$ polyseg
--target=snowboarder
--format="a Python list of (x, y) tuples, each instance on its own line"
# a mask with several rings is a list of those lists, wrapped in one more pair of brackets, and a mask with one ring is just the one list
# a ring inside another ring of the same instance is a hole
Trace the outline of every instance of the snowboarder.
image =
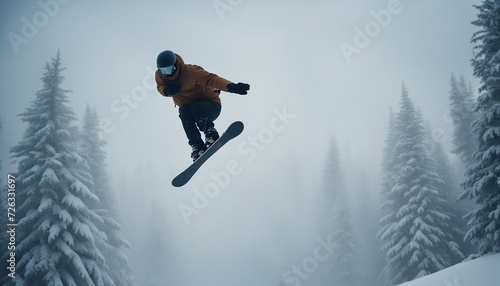
[[(158, 55), (157, 60), (157, 70), (155, 76), (158, 92), (163, 96), (172, 98), (176, 106), (179, 106), (179, 116), (182, 122), (183, 128), (188, 139), (188, 144), (192, 147), (191, 157), (194, 163), (219, 137), (213, 121), (220, 115), (221, 109), (221, 101), (219, 96), (221, 91), (245, 95), (250, 88), (250, 85), (245, 83), (234, 83), (205, 70), (200, 66), (189, 64), (185, 64), (182, 58), (177, 54), (169, 50), (165, 50)], [(205, 142), (202, 141), (200, 130), (204, 133), (205, 138)]]

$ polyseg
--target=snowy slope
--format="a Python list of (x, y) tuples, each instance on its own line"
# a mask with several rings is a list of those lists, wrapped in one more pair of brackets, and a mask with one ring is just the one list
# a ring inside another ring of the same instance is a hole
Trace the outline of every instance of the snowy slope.
[(400, 286), (500, 286), (500, 254), (495, 254), (486, 256), (467, 262), (458, 264), (454, 266), (435, 273), (407, 283), (400, 284)]

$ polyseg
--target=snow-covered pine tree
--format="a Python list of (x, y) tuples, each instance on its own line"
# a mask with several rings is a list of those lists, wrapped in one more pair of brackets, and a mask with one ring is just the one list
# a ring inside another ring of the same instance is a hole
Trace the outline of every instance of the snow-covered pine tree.
[(442, 198), (437, 186), (443, 182), (433, 170), (434, 161), (430, 156), (422, 116), (416, 109), (403, 86), (400, 111), (394, 119), (394, 128), (396, 143), (387, 162), (391, 170), (386, 172), (392, 174), (392, 178), (387, 179), (393, 185), (391, 189), (384, 188), (383, 193), (385, 200), (381, 208), (386, 214), (380, 221), (382, 226), (378, 234), (383, 245), (381, 250), (386, 254), (387, 264), (383, 271), (389, 285), (397, 284), (424, 276), (440, 270), (453, 264), (461, 254), (456, 242), (450, 240), (450, 217), (445, 207), (447, 202)]
[[(396, 145), (397, 141), (395, 126), (395, 117), (394, 113), (391, 108), (389, 112), (389, 117), (387, 133), (385, 143), (385, 147), (383, 152), (382, 171), (383, 175), (382, 180), (383, 193), (389, 193), (392, 189), (394, 184), (393, 180), (397, 174), (397, 171), (395, 174), (393, 169), (394, 161), (394, 149)], [(390, 201), (385, 201), (386, 207), (389, 207)]]
[(467, 178), (463, 185), (465, 190), (462, 197), (474, 200), (479, 207), (468, 215), (470, 229), (466, 235), (466, 240), (473, 242), (479, 247), (478, 256), (493, 252), (500, 252), (500, 2), (496, 0), (484, 0), (481, 5), (475, 7), (479, 10), (477, 18), (473, 23), (481, 29), (473, 35), (472, 42), (477, 45), (474, 48), (476, 52), (472, 62), (474, 70), (474, 75), (480, 78), (481, 84), (479, 90), (481, 94), (477, 101), (478, 120), (474, 121), (474, 131), (478, 145), (478, 149), (474, 156), (475, 162), (467, 171)]
[[(434, 168), (433, 169), (438, 175), (441, 180), (441, 182), (436, 186), (439, 191), (442, 198), (447, 202), (446, 209), (450, 218), (449, 221), (450, 228), (449, 229), (450, 241), (458, 244), (458, 248), (462, 254), (458, 253), (453, 264), (460, 262), (468, 255), (472, 252), (473, 246), (469, 243), (464, 241), (464, 239), (467, 227), (466, 222), (463, 218), (469, 210), (467, 205), (459, 200), (460, 192), (460, 180), (457, 176), (444, 149), (443, 145), (439, 141), (433, 140), (430, 132), (428, 132), (429, 137), (431, 157), (435, 160)], [(427, 130), (431, 130), (429, 126)]]
[(361, 282), (363, 278), (363, 273), (359, 261), (359, 238), (354, 228), (351, 213), (346, 195), (342, 193), (337, 198), (335, 206), (332, 209), (332, 223), (331, 227), (332, 239), (334, 242), (334, 250), (329, 261), (329, 285), (348, 286), (362, 286)]
[[(389, 111), (389, 115), (386, 139), (385, 140), (385, 146), (383, 151), (382, 166), (382, 186), (383, 204), (379, 209), (386, 213), (386, 217), (382, 218), (379, 223), (383, 228), (385, 223), (396, 220), (393, 210), (397, 209), (400, 202), (396, 200), (395, 196), (389, 196), (395, 184), (394, 179), (397, 178), (398, 172), (393, 166), (396, 164), (394, 156), (396, 155), (394, 149), (397, 143), (396, 122), (395, 115), (391, 107)], [(386, 266), (383, 268), (381, 278), (388, 280), (391, 278), (391, 269), (387, 263), (387, 254), (382, 247), (380, 252), (385, 256)], [(388, 239), (381, 239), (382, 244), (383, 242)], [(380, 237), (380, 230), (377, 236)], [(389, 285), (389, 283), (385, 283), (385, 285)]]
[(354, 227), (345, 187), (343, 172), (339, 162), (338, 150), (336, 144), (332, 143), (326, 169), (326, 191), (331, 194), (330, 201), (332, 203), (329, 209), (330, 212), (328, 230), (334, 245), (334, 250), (328, 261), (328, 285), (351, 286), (360, 286), (363, 276), (359, 262), (358, 250), (359, 248), (359, 239)]
[(475, 100), (471, 89), (466, 84), (463, 76), (460, 77), (460, 81), (458, 83), (453, 73), (450, 82), (450, 90), (449, 94), (450, 104), (450, 113), (454, 129), (453, 130), (453, 140), (454, 148), (452, 152), (458, 155), (466, 169), (473, 163), (473, 154), (477, 149), (477, 144), (473, 137), (472, 124), (476, 118), (476, 113), (474, 110)]
[(97, 245), (104, 243), (105, 235), (95, 226), (102, 222), (102, 218), (87, 206), (99, 200), (91, 191), (92, 181), (87, 163), (78, 152), (74, 129), (70, 124), (76, 120), (74, 112), (67, 106), (68, 100), (66, 94), (69, 91), (61, 89), (62, 77), (61, 59), (59, 50), (56, 57), (46, 64), (42, 78), (43, 88), (36, 93), (36, 97), (31, 106), (20, 116), (28, 125), (21, 141), (11, 149), (12, 156), (18, 159), (17, 196), (18, 207), (16, 215), (19, 219), (17, 233), (18, 242), (17, 251), (18, 260), (15, 286), (46, 285), (58, 286), (67, 285), (115, 285), (109, 276), (105, 260)]
[(79, 133), (79, 149), (80, 151), (87, 161), (90, 168), (89, 172), (92, 176), (94, 185), (92, 189), (98, 198), (99, 196), (99, 201), (88, 206), (93, 209), (101, 209), (105, 210), (109, 213), (116, 214), (115, 203), (115, 199), (110, 187), (108, 175), (106, 169), (106, 154), (103, 149), (106, 144), (106, 142), (99, 137), (100, 132), (99, 121), (96, 111), (91, 109), (87, 104), (84, 115), (82, 124)]
[(323, 194), (324, 198), (323, 203), (324, 203), (323, 208), (324, 214), (321, 214), (328, 220), (330, 220), (331, 214), (331, 209), (335, 204), (336, 198), (338, 197), (338, 193), (343, 191), (344, 185), (344, 178), (342, 169), (339, 163), (340, 158), (336, 141), (335, 139), (332, 139), (330, 145), (330, 149), (327, 156), (326, 162), (326, 166), (323, 178), (324, 193)]
[(351, 213), (355, 219), (355, 226), (359, 235), (358, 252), (360, 254), (359, 259), (360, 268), (363, 274), (361, 278), (361, 285), (379, 286), (383, 285), (380, 275), (382, 271), (385, 260), (385, 256), (380, 253), (380, 242), (375, 238), (378, 230), (378, 213), (377, 209), (379, 205), (378, 199), (376, 195), (380, 192), (380, 187), (375, 186), (368, 181), (365, 172), (360, 172), (361, 174), (356, 178), (357, 186), (356, 185), (357, 192), (355, 193), (357, 204)]
[(102, 230), (106, 235), (107, 239), (105, 245), (98, 245), (106, 260), (106, 263), (109, 268), (109, 273), (116, 286), (125, 286), (134, 285), (130, 267), (124, 249), (130, 249), (130, 245), (123, 236), (121, 226), (118, 222), (118, 213), (115, 198), (109, 182), (108, 174), (106, 168), (106, 154), (103, 149), (106, 143), (100, 136), (99, 118), (96, 111), (87, 106), (84, 117), (80, 135), (80, 151), (82, 155), (87, 161), (90, 168), (90, 174), (93, 179), (93, 185), (91, 190), (100, 200), (93, 202), (87, 206), (96, 212), (103, 220), (97, 224), (98, 229)]

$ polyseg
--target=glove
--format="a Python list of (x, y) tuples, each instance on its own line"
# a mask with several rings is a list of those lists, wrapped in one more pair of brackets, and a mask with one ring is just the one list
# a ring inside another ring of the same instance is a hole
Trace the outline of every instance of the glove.
[(241, 83), (241, 82), (236, 84), (234, 83), (229, 83), (227, 86), (227, 88), (228, 92), (242, 95), (246, 95), (248, 90), (250, 89), (250, 85), (249, 84)]
[(181, 87), (179, 83), (172, 85), (166, 85), (163, 91), (165, 95), (170, 97), (175, 95), (175, 94), (181, 90)]

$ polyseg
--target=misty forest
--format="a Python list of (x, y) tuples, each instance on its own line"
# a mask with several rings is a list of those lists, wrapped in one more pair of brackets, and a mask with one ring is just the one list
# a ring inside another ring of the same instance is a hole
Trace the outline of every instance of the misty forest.
[[(447, 90), (432, 93), (437, 103), (445, 102), (444, 118), (449, 130), (435, 125), (436, 113), (423, 105), (413, 78), (392, 78), (379, 83), (392, 86), (389, 103), (371, 106), (384, 118), (363, 111), (370, 104), (351, 95), (359, 109), (350, 109), (359, 122), (384, 121), (377, 130), (364, 130), (346, 122), (329, 122), (328, 110), (314, 94), (303, 89), (299, 78), (290, 74), (288, 91), (309, 93), (296, 104), (266, 106), (266, 99), (246, 107), (245, 98), (259, 97), (259, 85), (272, 85), (273, 80), (256, 77), (249, 80), (251, 87), (247, 96), (220, 95), (224, 102), (223, 115), (215, 124), (221, 132), (234, 120), (243, 120), (246, 130), (214, 154), (185, 187), (175, 188), (170, 185), (171, 179), (189, 165), (189, 150), (171, 101), (161, 101), (162, 118), (154, 118), (154, 111), (140, 119), (134, 112), (135, 107), (124, 100), (112, 105), (120, 118), (110, 123), (108, 114), (99, 107), (99, 96), (82, 96), (71, 71), (80, 69), (64, 47), (52, 49), (43, 66), (31, 66), (39, 75), (22, 81), (38, 82), (37, 88), (26, 94), (14, 94), (2, 88), (2, 106), (9, 102), (3, 97), (24, 97), (23, 109), (14, 116), (2, 111), (0, 125), (2, 137), (14, 140), (2, 160), (1, 195), (1, 285), (23, 286), (44, 285), (188, 286), (259, 285), (377, 286), (396, 285), (424, 277), (453, 266), (500, 252), (500, 0), (482, 0), (475, 5), (468, 4), (476, 17), (469, 24), (475, 31), (467, 36), (472, 47), (468, 56), (456, 60), (467, 62), (473, 74), (453, 70), (438, 76)], [(342, 43), (338, 51), (350, 61), (362, 56), (357, 42), (368, 36), (362, 31), (352, 43)], [(347, 156), (362, 150), (375, 159), (371, 166)], [(252, 56), (240, 54), (245, 64), (231, 64), (232, 71), (252, 66)], [(218, 13), (245, 8), (218, 1)], [(335, 98), (334, 92), (328, 91), (330, 98), (324, 105), (342, 109)], [(335, 75), (328, 77), (318, 72), (314, 76), (335, 86)], [(146, 153), (153, 155), (129, 168), (129, 163)], [(118, 138), (118, 131), (107, 132), (113, 128), (131, 132)], [(130, 130), (152, 130), (146, 137)], [(307, 65), (286, 65), (303, 71)], [(355, 129), (355, 137), (347, 139), (348, 130)], [(381, 144), (374, 144), (373, 134), (379, 135)], [(162, 100), (155, 89), (149, 96)], [(217, 71), (218, 65), (211, 63), (207, 69)], [(157, 54), (147, 54), (152, 63)], [(14, 123), (19, 133), (11, 132)], [(107, 85), (103, 79), (96, 87)], [(241, 52), (234, 48), (232, 56)], [(315, 107), (304, 103), (314, 101)]]

